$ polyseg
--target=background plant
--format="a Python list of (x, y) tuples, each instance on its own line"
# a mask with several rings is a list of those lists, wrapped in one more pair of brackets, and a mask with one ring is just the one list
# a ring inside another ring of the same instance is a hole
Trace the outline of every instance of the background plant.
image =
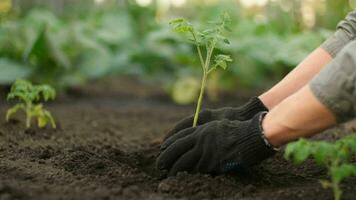
[[(67, 88), (84, 84), (93, 79), (99, 79), (109, 75), (114, 76), (129, 75), (162, 86), (173, 99), (181, 103), (190, 103), (195, 100), (194, 94), (188, 99), (184, 88), (195, 86), (201, 70), (199, 60), (189, 56), (196, 51), (195, 43), (183, 43), (181, 38), (171, 32), (167, 25), (168, 20), (175, 16), (182, 16), (195, 24), (196, 28), (204, 27), (207, 21), (218, 18), (222, 11), (228, 11), (231, 15), (230, 27), (232, 31), (229, 35), (232, 45), (222, 46), (221, 50), (231, 56), (234, 61), (224, 73), (213, 73), (218, 77), (208, 81), (217, 91), (232, 92), (241, 89), (265, 89), (282, 77), (298, 64), (302, 59), (332, 33), (338, 21), (342, 19), (351, 8), (347, 1), (340, 2), (311, 0), (317, 2), (312, 9), (315, 15), (315, 22), (313, 26), (304, 23), (301, 10), (304, 4), (312, 1), (288, 0), (269, 1), (264, 7), (246, 7), (234, 0), (219, 1), (207, 3), (197, 0), (186, 1), (186, 5), (163, 12), (159, 3), (142, 6), (134, 0), (113, 1), (105, 0), (100, 6), (92, 1), (82, 1), (60, 0), (56, 1), (36, 0), (21, 1), (13, 0), (5, 0), (14, 4), (4, 13), (0, 9), (0, 85), (8, 85), (20, 78), (52, 85), (60, 92)], [(208, 84), (208, 98), (214, 92)]]
[(341, 182), (346, 178), (350, 176), (356, 176), (356, 165), (350, 162), (353, 155), (356, 155), (356, 134), (352, 134), (354, 135), (347, 136), (333, 143), (322, 141), (311, 141), (304, 139), (300, 139), (299, 141), (289, 144), (288, 145), (285, 151), (285, 158), (293, 161), (298, 164), (303, 162), (310, 157), (314, 158), (317, 164), (321, 165), (327, 168), (330, 180), (322, 180), (320, 181), (323, 187), (332, 189), (334, 193), (334, 200), (340, 200), (342, 192), (340, 188)]
[(38, 127), (44, 128), (49, 122), (53, 128), (57, 128), (55, 122), (50, 112), (44, 109), (42, 104), (35, 102), (41, 99), (45, 101), (52, 99), (53, 100), (56, 94), (54, 89), (48, 85), (34, 85), (30, 82), (25, 80), (17, 80), (11, 88), (10, 92), (7, 97), (8, 100), (15, 99), (19, 100), (21, 102), (14, 105), (13, 107), (9, 108), (6, 114), (6, 120), (9, 121), (11, 116), (20, 110), (24, 111), (26, 115), (26, 128), (31, 128), (31, 122), (32, 118), (37, 118)]

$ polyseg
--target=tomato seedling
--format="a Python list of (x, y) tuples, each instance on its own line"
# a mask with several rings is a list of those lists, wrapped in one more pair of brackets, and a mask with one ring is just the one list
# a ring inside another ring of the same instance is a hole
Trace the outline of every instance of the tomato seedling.
[[(221, 17), (219, 21), (209, 23), (210, 27), (204, 30), (196, 30), (193, 25), (184, 19), (180, 18), (171, 21), (170, 24), (175, 32), (180, 33), (187, 33), (192, 37), (188, 39), (193, 42), (196, 47), (198, 56), (201, 66), (203, 74), (202, 77), (200, 91), (198, 99), (193, 123), (194, 128), (197, 124), (205, 89), (207, 79), (209, 74), (219, 67), (225, 70), (227, 67), (227, 62), (232, 62), (231, 56), (223, 54), (219, 54), (214, 56), (214, 63), (210, 64), (213, 57), (214, 51), (218, 46), (220, 44), (229, 44), (229, 40), (223, 35), (225, 31), (230, 31), (229, 26), (231, 21), (230, 16), (225, 12)], [(205, 54), (202, 53), (202, 48), (205, 49)]]
[(351, 157), (356, 154), (356, 134), (354, 134), (343, 138), (339, 140), (334, 143), (330, 143), (323, 141), (310, 141), (305, 139), (301, 139), (298, 141), (287, 145), (285, 153), (285, 159), (291, 159), (297, 164), (301, 163), (309, 157), (313, 157), (318, 164), (326, 167), (330, 176), (330, 180), (320, 180), (321, 183), (324, 188), (331, 188), (333, 191), (335, 200), (340, 200), (342, 192), (340, 188), (341, 182), (346, 178), (350, 176), (356, 176), (356, 165), (351, 163), (350, 162)]
[(26, 128), (31, 128), (31, 122), (32, 118), (37, 118), (38, 127), (44, 128), (49, 122), (53, 128), (57, 128), (55, 122), (50, 112), (44, 109), (42, 103), (35, 104), (35, 101), (39, 101), (42, 97), (46, 101), (50, 100), (55, 98), (56, 94), (55, 90), (51, 86), (47, 85), (32, 85), (32, 83), (26, 80), (16, 80), (12, 86), (10, 92), (7, 97), (7, 100), (17, 99), (21, 102), (8, 109), (6, 115), (6, 121), (9, 121), (10, 117), (14, 114), (19, 110), (23, 110), (26, 114)]

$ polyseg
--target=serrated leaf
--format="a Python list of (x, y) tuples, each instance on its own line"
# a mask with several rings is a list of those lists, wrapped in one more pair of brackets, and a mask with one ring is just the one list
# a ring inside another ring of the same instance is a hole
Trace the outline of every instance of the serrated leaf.
[(20, 109), (24, 109), (25, 111), (25, 107), (24, 104), (18, 104), (14, 106), (7, 110), (6, 117), (6, 121), (10, 121), (9, 120), (13, 114), (14, 114)]
[(320, 143), (316, 143), (315, 147), (314, 156), (318, 164), (322, 164), (328, 161), (337, 155), (337, 151), (338, 151), (335, 147), (335, 145), (325, 142), (318, 142)]
[(214, 67), (220, 67), (224, 69), (224, 71), (227, 67), (227, 62), (232, 62), (232, 60), (230, 56), (228, 55), (220, 54), (215, 56), (215, 60), (214, 60), (215, 62)]
[(175, 19), (171, 21), (170, 21), (169, 25), (170, 24), (175, 32), (182, 33), (192, 32), (193, 31), (193, 27), (189, 22), (182, 18), (177, 18), (179, 19)]
[(342, 164), (341, 166), (335, 167), (331, 169), (331, 174), (334, 180), (335, 180), (339, 183), (344, 179), (351, 176), (356, 176), (356, 166), (355, 166), (351, 164)]
[(56, 93), (53, 87), (52, 87), (48, 85), (39, 85), (41, 86), (37, 86), (38, 93), (41, 93), (45, 101), (47, 101), (51, 99), (53, 100), (55, 98), (56, 94)]
[(309, 142), (304, 139), (301, 139), (296, 142), (291, 143), (287, 145), (284, 156), (287, 160), (292, 159), (295, 163), (299, 164), (304, 161), (308, 158), (311, 152), (311, 146)]

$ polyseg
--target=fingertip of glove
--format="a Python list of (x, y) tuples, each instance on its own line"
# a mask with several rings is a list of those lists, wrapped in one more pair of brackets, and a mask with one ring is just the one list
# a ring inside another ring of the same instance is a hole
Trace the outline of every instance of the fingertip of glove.
[(156, 169), (159, 170), (164, 170), (165, 168), (161, 160), (161, 153), (156, 160), (155, 165)]

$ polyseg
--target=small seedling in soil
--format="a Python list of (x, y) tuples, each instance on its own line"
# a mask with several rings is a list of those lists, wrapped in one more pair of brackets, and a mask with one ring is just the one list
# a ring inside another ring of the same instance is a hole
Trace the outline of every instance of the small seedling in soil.
[(335, 200), (340, 200), (342, 192), (340, 188), (341, 182), (346, 178), (352, 176), (356, 176), (356, 165), (351, 163), (350, 162), (351, 157), (356, 154), (356, 134), (353, 134), (337, 141), (334, 143), (330, 143), (323, 141), (311, 141), (304, 139), (300, 139), (299, 141), (289, 144), (286, 149), (285, 154), (285, 159), (292, 159), (296, 164), (301, 163), (309, 157), (313, 157), (319, 165), (325, 166), (327, 169), (331, 180), (320, 180), (321, 183), (324, 188), (331, 188), (333, 191)]
[(55, 122), (50, 112), (44, 109), (42, 104), (38, 103), (37, 105), (35, 102), (41, 100), (47, 101), (55, 98), (56, 92), (51, 86), (47, 85), (34, 85), (30, 82), (26, 80), (17, 80), (12, 86), (10, 92), (7, 97), (7, 100), (18, 99), (20, 102), (15, 105), (7, 110), (6, 117), (6, 121), (9, 121), (11, 116), (20, 110), (23, 110), (26, 114), (26, 128), (31, 128), (31, 122), (32, 118), (37, 118), (37, 123), (39, 128), (44, 128), (49, 122), (53, 128), (57, 128)]
[[(231, 21), (230, 16), (225, 12), (221, 17), (219, 21), (209, 23), (209, 28), (202, 30), (196, 30), (194, 26), (186, 20), (181, 18), (177, 19), (171, 21), (170, 24), (175, 32), (180, 33), (185, 33), (191, 36), (189, 39), (196, 46), (198, 57), (199, 58), (203, 73), (201, 83), (200, 91), (198, 99), (193, 123), (193, 128), (197, 125), (199, 114), (201, 107), (205, 89), (207, 79), (209, 74), (219, 67), (225, 70), (227, 67), (227, 63), (233, 61), (229, 55), (219, 54), (214, 56), (214, 62), (212, 62), (214, 51), (219, 45), (224, 44), (229, 44), (229, 40), (225, 37), (223, 35), (225, 31), (230, 31), (229, 25)], [(201, 53), (203, 48), (205, 50), (205, 54)]]

